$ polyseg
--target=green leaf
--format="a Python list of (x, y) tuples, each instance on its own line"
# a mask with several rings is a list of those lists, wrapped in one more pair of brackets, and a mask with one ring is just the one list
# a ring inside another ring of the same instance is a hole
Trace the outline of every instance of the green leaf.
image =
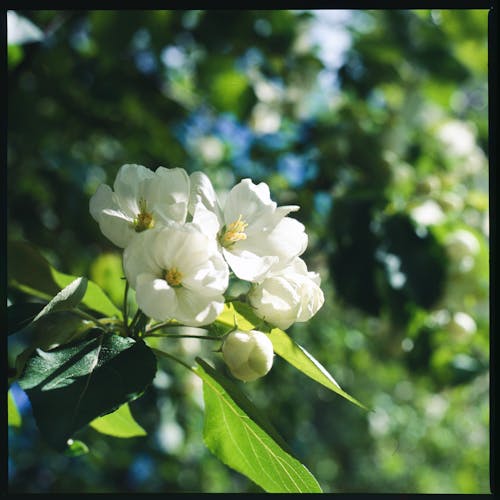
[(21, 330), (31, 323), (40, 311), (44, 308), (45, 304), (40, 302), (26, 302), (24, 303), (18, 303), (10, 305), (7, 309), (7, 326), (8, 336)]
[[(59, 272), (50, 266), (47, 260), (40, 254), (36, 248), (25, 242), (17, 241), (11, 242), (7, 245), (8, 279), (8, 284), (17, 288), (24, 292), (46, 300), (51, 300), (60, 290), (74, 281), (77, 277)], [(112, 302), (99, 286), (92, 281), (88, 281), (87, 289), (82, 301), (85, 306), (108, 317), (116, 316), (122, 319), (122, 312)]]
[(19, 412), (11, 391), (10, 389), (7, 394), (8, 400), (8, 425), (15, 427), (20, 427), (22, 422), (21, 416)]
[(310, 493), (322, 491), (318, 483), (305, 466), (287, 452), (281, 444), (282, 440), (272, 428), (253, 405), (239, 390), (237, 386), (217, 372), (201, 359), (197, 359), (199, 365), (194, 371), (202, 378), (205, 407), (204, 440), (209, 450), (225, 464), (248, 477), (267, 492)]
[(48, 350), (69, 342), (74, 341), (82, 336), (96, 325), (93, 322), (85, 320), (78, 316), (72, 311), (55, 311), (42, 316), (37, 320), (30, 323), (19, 333), (27, 335), (30, 340), (29, 346), (17, 356), (16, 363), (16, 377), (21, 375), (27, 360), (37, 348)]
[(300, 371), (312, 379), (364, 409), (367, 410), (365, 406), (343, 390), (325, 368), (309, 353), (301, 346), (293, 341), (285, 332), (275, 327), (270, 333), (269, 337), (273, 345), (274, 352), (280, 356)]
[(47, 299), (51, 298), (59, 292), (60, 288), (54, 281), (49, 263), (33, 246), (24, 242), (17, 241), (8, 243), (7, 247), (8, 279), (9, 284), (35, 296)]
[(42, 317), (53, 312), (72, 309), (79, 304), (85, 294), (87, 287), (87, 279), (82, 277), (81, 277), (74, 280), (62, 290), (42, 309), (34, 319), (35, 322)]
[[(118, 309), (100, 287), (95, 283), (91, 281), (88, 281), (88, 287), (82, 302), (86, 306), (90, 309), (98, 312), (108, 317), (116, 316), (122, 319), (122, 311)], [(52, 273), (56, 282), (60, 287), (64, 287), (74, 279), (73, 276), (61, 273), (53, 269)]]
[(40, 349), (27, 361), (24, 372), (19, 384), (26, 392), (31, 402), (35, 419), (40, 430), (49, 444), (61, 451), (65, 449), (67, 441), (76, 431), (100, 416), (113, 411), (119, 406), (140, 396), (152, 380), (156, 371), (156, 358), (150, 349), (143, 342), (94, 330), (86, 339), (71, 343), (47, 352)]
[[(274, 327), (269, 333), (269, 337), (273, 344), (274, 352), (307, 376), (362, 408), (367, 409), (364, 405), (351, 396), (343, 390), (327, 370), (307, 351), (301, 346), (293, 341), (284, 331)], [(248, 331), (264, 323), (261, 319), (257, 317), (249, 305), (239, 302), (234, 302), (230, 304), (226, 304), (223, 313), (217, 318), (216, 322), (229, 326), (234, 326), (235, 320), (238, 328)]]
[(90, 269), (90, 278), (108, 295), (115, 305), (122, 307), (123, 299), (125, 288), (124, 271), (123, 271), (121, 254), (115, 253), (106, 253), (98, 256), (92, 263)]
[(114, 412), (95, 419), (89, 424), (96, 430), (101, 433), (121, 438), (127, 438), (147, 435), (147, 433), (135, 420), (131, 412), (128, 404), (124, 404)]

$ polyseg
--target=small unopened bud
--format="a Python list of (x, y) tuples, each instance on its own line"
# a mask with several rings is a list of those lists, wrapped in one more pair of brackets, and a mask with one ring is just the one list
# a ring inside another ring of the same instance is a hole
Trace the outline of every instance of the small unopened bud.
[(228, 335), (222, 347), (222, 352), (225, 363), (227, 364), (233, 376), (243, 381), (252, 381), (263, 376), (268, 373), (272, 366), (274, 353), (272, 343), (267, 335), (259, 331), (254, 330), (247, 332), (236, 330)]

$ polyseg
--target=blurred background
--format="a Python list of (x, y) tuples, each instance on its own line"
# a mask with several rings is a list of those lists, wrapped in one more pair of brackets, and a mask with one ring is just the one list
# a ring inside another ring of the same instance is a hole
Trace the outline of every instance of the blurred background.
[[(279, 358), (268, 376), (242, 388), (269, 418), (327, 492), (489, 493), (489, 288), (487, 10), (339, 11), (114, 11), (102, 11), (8, 11), (8, 240), (29, 240), (59, 271), (93, 278), (120, 304), (121, 253), (101, 233), (88, 211), (88, 201), (100, 183), (110, 184), (123, 163), (203, 170), (221, 192), (247, 176), (269, 184), (275, 202), (302, 206), (293, 216), (305, 224), (310, 242), (303, 259), (321, 275), (326, 304), (311, 321), (291, 327), (288, 333), (323, 363), (347, 392), (374, 409), (369, 414), (305, 377)], [(200, 382), (182, 367), (163, 363), (152, 387), (131, 407), (136, 420), (149, 432), (146, 438), (116, 439), (86, 428), (76, 436), (89, 446), (89, 454), (73, 458), (53, 452), (39, 437), (26, 397), (18, 387), (13, 388), (23, 425), (9, 428), (9, 485), (11, 492), (252, 492), (260, 489), (213, 457), (203, 444)], [(208, 359), (218, 356), (196, 341), (169, 340), (168, 348), (189, 361), (201, 352)], [(9, 304), (24, 298), (17, 291), (8, 290)]]

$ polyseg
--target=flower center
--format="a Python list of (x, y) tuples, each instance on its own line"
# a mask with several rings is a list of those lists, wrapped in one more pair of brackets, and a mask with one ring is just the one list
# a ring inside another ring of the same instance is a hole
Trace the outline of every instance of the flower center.
[(174, 267), (170, 269), (166, 271), (165, 270), (164, 277), (165, 281), (172, 287), (177, 287), (181, 286), (183, 277), (182, 274), (177, 268)]
[(233, 246), (236, 242), (247, 239), (247, 236), (244, 231), (248, 225), (243, 219), (242, 221), (242, 215), (240, 214), (237, 220), (228, 225), (223, 232), (222, 236), (220, 237), (220, 241), (221, 245), (225, 248), (229, 248)]
[(141, 232), (148, 229), (152, 228), (154, 225), (154, 221), (152, 213), (147, 211), (147, 203), (145, 199), (141, 198), (139, 201), (139, 208), (140, 212), (134, 220), (134, 228), (136, 232)]

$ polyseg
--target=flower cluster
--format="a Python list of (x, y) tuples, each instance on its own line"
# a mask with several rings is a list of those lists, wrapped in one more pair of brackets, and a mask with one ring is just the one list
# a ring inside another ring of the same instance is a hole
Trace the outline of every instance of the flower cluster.
[(297, 321), (306, 321), (316, 313), (324, 301), (317, 273), (308, 272), (305, 262), (299, 257), (307, 247), (308, 239), (302, 224), (287, 215), (299, 209), (296, 205), (278, 207), (271, 199), (269, 188), (265, 183), (254, 184), (250, 179), (244, 179), (233, 187), (221, 202), (207, 176), (200, 171), (188, 175), (184, 169), (160, 167), (154, 172), (142, 166), (127, 164), (120, 168), (112, 188), (102, 184), (90, 200), (90, 213), (98, 223), (103, 234), (116, 245), (124, 249), (123, 264), (126, 278), (136, 293), (137, 304), (145, 315), (159, 321), (174, 319), (187, 326), (199, 326), (211, 324), (223, 310), (231, 272), (237, 278), (251, 283), (248, 300), (256, 315), (271, 325), (286, 329)]

